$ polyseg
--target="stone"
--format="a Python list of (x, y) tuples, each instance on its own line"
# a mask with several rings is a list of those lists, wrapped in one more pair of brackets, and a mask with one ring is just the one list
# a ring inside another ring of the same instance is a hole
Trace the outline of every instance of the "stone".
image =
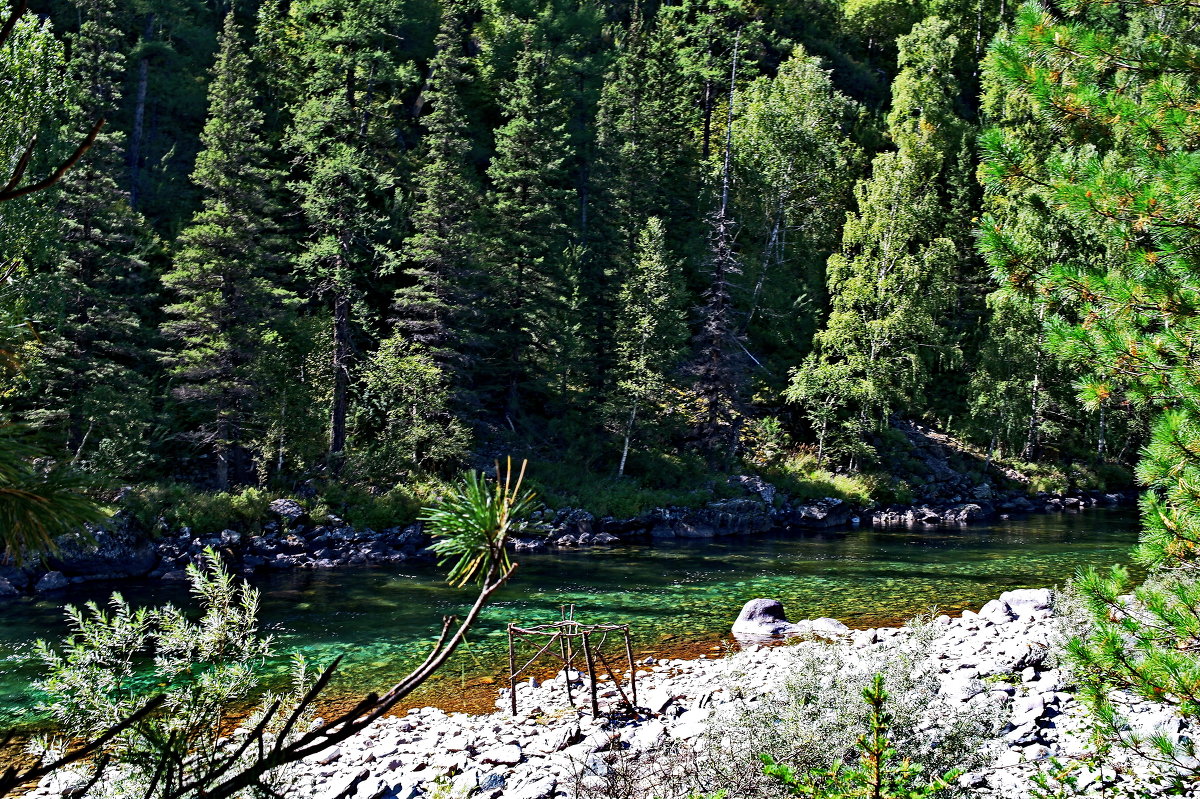
[(6, 578), (0, 577), (0, 598), (21, 596), (21, 592)]
[(514, 765), (522, 761), (522, 754), (520, 746), (513, 744), (490, 748), (480, 753), (479, 760), (485, 763), (497, 765)]
[(1037, 611), (1048, 610), (1053, 607), (1053, 592), (1049, 589), (1043, 588), (1041, 589), (1025, 589), (1008, 591), (1001, 594), (999, 601), (1004, 602), (1017, 618), (1029, 618)]
[(782, 603), (775, 599), (759, 598), (746, 602), (731, 628), (733, 635), (754, 636), (775, 636), (796, 632), (797, 626), (787, 621)]
[(159, 555), (153, 544), (126, 530), (111, 531), (99, 528), (88, 535), (65, 535), (56, 539), (57, 551), (46, 559), (47, 569), (71, 576), (118, 578), (145, 576), (158, 565)]
[(547, 776), (524, 786), (505, 793), (506, 799), (549, 799), (554, 796), (557, 786), (557, 779), (552, 776)]
[(1001, 600), (993, 599), (986, 603), (980, 610), (978, 615), (982, 618), (997, 624), (1002, 624), (1011, 621), (1014, 617), (1008, 605)]
[(35, 586), (35, 592), (39, 593), (43, 593), (65, 589), (69, 585), (69, 581), (63, 573), (58, 571), (50, 571), (43, 575), (38, 581)]
[(293, 499), (281, 498), (272, 501), (268, 506), (270, 511), (289, 523), (289, 525), (294, 525), (308, 519), (308, 514), (300, 503)]

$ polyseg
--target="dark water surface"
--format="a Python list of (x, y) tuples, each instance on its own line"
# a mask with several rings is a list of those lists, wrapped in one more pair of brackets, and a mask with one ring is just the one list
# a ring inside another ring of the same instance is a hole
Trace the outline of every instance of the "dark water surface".
[[(1133, 511), (1088, 511), (1078, 514), (1048, 515), (961, 529), (887, 530), (865, 529), (838, 534), (781, 535), (687, 542), (520, 556), (520, 568), (448, 667), (417, 698), (422, 703), (470, 706), (469, 695), (486, 704), (489, 680), (503, 673), (507, 649), (505, 626), (510, 620), (530, 624), (558, 619), (560, 606), (574, 603), (580, 620), (630, 623), (638, 652), (702, 652), (720, 645), (743, 602), (756, 597), (780, 598), (792, 619), (830, 616), (857, 628), (892, 623), (936, 607), (951, 613), (982, 604), (1007, 589), (1063, 585), (1079, 568), (1125, 562), (1138, 531)], [(273, 667), (281, 671), (293, 652), (300, 651), (318, 665), (345, 654), (338, 689), (345, 693), (386, 687), (421, 658), (436, 635), (442, 614), (463, 612), (473, 598), (467, 590), (448, 589), (436, 568), (415, 565), (381, 569), (361, 567), (265, 574), (251, 581), (262, 590), (261, 623), (276, 639), (279, 656)], [(115, 589), (135, 604), (190, 603), (185, 586), (129, 583), (120, 585), (87, 584), (50, 599), (27, 599), (0, 604), (0, 730), (39, 721), (37, 693), (28, 687), (40, 669), (30, 659), (35, 638), (59, 639), (66, 630), (63, 605), (105, 599)]]

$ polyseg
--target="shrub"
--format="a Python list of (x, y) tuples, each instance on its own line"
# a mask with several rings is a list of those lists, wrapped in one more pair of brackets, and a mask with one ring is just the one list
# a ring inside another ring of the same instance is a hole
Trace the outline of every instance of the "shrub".
[(857, 740), (858, 761), (849, 765), (837, 760), (830, 768), (799, 774), (786, 764), (777, 763), (770, 755), (763, 754), (764, 774), (775, 779), (791, 793), (798, 796), (822, 797), (826, 799), (853, 799), (858, 796), (873, 799), (923, 799), (947, 789), (962, 772), (956, 769), (930, 779), (925, 778), (923, 766), (899, 755), (889, 737), (895, 719), (887, 708), (889, 696), (884, 688), (884, 676), (877, 672), (861, 694), (868, 709), (867, 730)]
[[(108, 612), (92, 602), (85, 609), (67, 607), (72, 632), (58, 649), (40, 640), (36, 649), (48, 673), (37, 685), (50, 696), (49, 708), (61, 738), (46, 738), (34, 743), (37, 754), (61, 752), (72, 738), (94, 739), (133, 714), (154, 694), (166, 694), (160, 710), (121, 732), (105, 750), (113, 765), (86, 795), (98, 799), (175, 796), (171, 790), (210, 770), (223, 757), (222, 726), (233, 710), (242, 708), (263, 691), (260, 668), (271, 652), (271, 639), (260, 635), (257, 628), (258, 592), (231, 577), (212, 550), (207, 550), (205, 567), (188, 566), (188, 575), (203, 615), (195, 622), (175, 606), (133, 610), (118, 593), (112, 596)], [(295, 661), (292, 687), (280, 695), (268, 694), (245, 726), (251, 727), (278, 700), (286, 712), (275, 715), (277, 731), (308, 689), (309, 677), (303, 660)], [(289, 775), (282, 771), (272, 776), (272, 788), (285, 794)], [(294, 732), (304, 732), (308, 721), (303, 719)], [(251, 750), (243, 756), (248, 763), (256, 754)], [(162, 763), (172, 764), (165, 773), (160, 773)]]

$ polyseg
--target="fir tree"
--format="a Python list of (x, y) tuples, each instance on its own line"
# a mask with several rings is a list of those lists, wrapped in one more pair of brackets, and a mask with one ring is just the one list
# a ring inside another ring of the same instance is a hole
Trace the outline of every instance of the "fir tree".
[(693, 340), (695, 352), (692, 368), (695, 378), (694, 390), (700, 403), (695, 428), (697, 442), (713, 459), (733, 457), (737, 451), (744, 412), (741, 395), (744, 345), (741, 340), (733, 295), (735, 280), (743, 272), (734, 244), (736, 225), (731, 213), (732, 141), (733, 101), (737, 78), (738, 50), (735, 43), (728, 84), (729, 100), (720, 189), (717, 206), (711, 217), (708, 265), (709, 284), (703, 294), (698, 328)]
[(403, 20), (404, 6), (397, 2), (346, 3), (341, 0), (310, 0), (292, 5), (289, 17), (297, 26), (300, 74), (307, 74), (287, 139), (302, 173), (295, 186), (307, 223), (307, 238), (297, 264), (313, 295), (322, 299), (329, 310), (330, 337), (329, 452), (332, 468), (337, 469), (345, 450), (354, 352), (354, 334), (362, 309), (367, 279), (391, 267), (395, 246), (391, 204), (398, 177), (391, 154), (399, 126), (397, 97), (416, 82), (412, 65), (401, 60), (394, 33)]
[(696, 197), (699, 193), (698, 150), (691, 144), (696, 120), (688, 99), (680, 90), (686, 85), (672, 36), (660, 26), (653, 26), (636, 10), (628, 32), (618, 45), (618, 53), (606, 78), (597, 113), (598, 141), (597, 177), (604, 194), (604, 214), (608, 225), (616, 231), (614, 259), (618, 269), (627, 269), (642, 233), (645, 220), (653, 216), (671, 220), (675, 231), (668, 231), (676, 245), (682, 245), (688, 233), (696, 235)]
[(215, 454), (217, 487), (224, 490), (229, 484), (230, 456), (241, 448), (244, 429), (254, 417), (257, 397), (265, 387), (256, 384), (250, 366), (260, 357), (267, 332), (290, 295), (278, 285), (270, 263), (279, 245), (271, 240), (274, 191), (281, 179), (268, 165), (268, 147), (261, 134), (263, 115), (250, 85), (249, 62), (232, 13), (226, 17), (210, 89), (210, 117), (201, 138), (205, 148), (198, 158), (193, 180), (204, 194), (203, 209), (180, 235), (174, 267), (162, 280), (177, 301), (164, 310), (173, 318), (162, 326), (164, 334), (176, 344), (165, 360), (175, 384), (173, 394), (187, 409), (188, 436)]
[[(568, 344), (562, 311), (571, 302), (572, 272), (579, 262), (570, 256), (572, 237), (569, 223), (574, 205), (574, 194), (566, 167), (570, 156), (566, 138), (568, 114), (554, 66), (545, 55), (527, 49), (518, 60), (516, 77), (504, 92), (509, 119), (496, 133), (496, 152), (487, 172), (492, 182), (489, 254), (495, 287), (493, 312), (489, 327), (496, 331), (493, 353), (495, 377), (506, 397), (506, 412), (511, 416), (521, 413), (527, 395), (552, 388), (571, 365), (555, 358)], [(539, 370), (550, 377), (550, 388), (537, 377)]]

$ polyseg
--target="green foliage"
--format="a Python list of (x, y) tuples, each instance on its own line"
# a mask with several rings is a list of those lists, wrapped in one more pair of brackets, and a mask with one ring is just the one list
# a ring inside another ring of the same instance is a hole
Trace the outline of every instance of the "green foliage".
[(122, 508), (143, 530), (152, 533), (188, 527), (194, 535), (203, 536), (214, 535), (226, 529), (232, 529), (244, 532), (255, 531), (270, 520), (269, 503), (281, 495), (258, 488), (249, 487), (227, 492), (210, 492), (200, 491), (178, 483), (140, 486), (122, 499)]
[(360, 474), (367, 479), (386, 478), (395, 479), (401, 475), (445, 473), (458, 467), (466, 456), (470, 442), (469, 431), (453, 412), (448, 378), (431, 353), (400, 338), (392, 338), (382, 343), (362, 371), (360, 388), (351, 425), (352, 460), (349, 466), (349, 474)]
[(515, 475), (510, 458), (503, 470), (497, 462), (494, 483), (478, 471), (469, 472), (440, 501), (423, 509), (419, 517), (435, 540), (431, 548), (440, 556), (442, 564), (455, 561), (447, 576), (450, 584), (460, 587), (473, 579), (482, 584), (491, 582), (497, 575), (509, 571), (512, 567), (505, 545), (507, 538), (521, 533), (531, 526), (528, 516), (538, 507), (533, 492), (521, 489), (527, 463), (523, 461), (520, 472)]
[(100, 522), (107, 516), (84, 492), (93, 486), (90, 479), (67, 466), (38, 464), (45, 454), (26, 431), (10, 424), (0, 424), (0, 555), (12, 557), (19, 561), (32, 553), (54, 549), (54, 538), (90, 522)]
[(261, 134), (264, 118), (250, 84), (250, 65), (233, 14), (227, 15), (210, 92), (210, 115), (200, 139), (205, 149), (199, 154), (192, 179), (204, 192), (203, 208), (180, 235), (173, 269), (163, 276), (164, 285), (176, 299), (163, 310), (171, 317), (162, 330), (175, 344), (165, 361), (174, 384), (172, 394), (183, 406), (185, 436), (216, 454), (216, 487), (223, 490), (230, 484), (229, 460), (245, 439), (244, 429), (256, 414), (262, 387), (251, 367), (267, 350), (275, 323), (292, 296), (278, 285), (272, 263), (280, 243), (272, 241), (273, 215), (277, 210), (272, 193), (280, 189), (280, 172), (270, 167), (267, 143)]
[[(122, 732), (104, 748), (114, 765), (87, 795), (102, 798), (185, 796), (172, 791), (203, 774), (228, 754), (221, 745), (229, 717), (257, 699), (263, 704), (249, 716), (249, 727), (277, 700), (286, 710), (275, 716), (271, 733), (280, 733), (287, 717), (308, 688), (310, 680), (306, 664), (298, 658), (293, 665), (292, 684), (281, 693), (263, 693), (261, 666), (272, 651), (270, 638), (260, 635), (257, 623), (259, 593), (230, 575), (212, 549), (205, 552), (205, 566), (188, 565), (188, 576), (202, 615), (196, 620), (174, 606), (134, 609), (118, 594), (113, 594), (108, 611), (91, 602), (86, 608), (67, 607), (70, 635), (57, 647), (40, 640), (36, 650), (47, 671), (37, 686), (49, 695), (49, 706), (62, 739), (43, 739), (40, 744), (44, 750), (60, 751), (69, 739), (93, 739), (140, 708), (152, 695), (164, 694), (162, 709)], [(273, 788), (286, 791), (286, 774), (276, 775)], [(165, 754), (172, 767), (162, 772), (156, 767)], [(199, 784), (187, 796), (202, 796), (205, 785)], [(304, 718), (294, 731), (303, 732), (312, 718)], [(241, 759), (249, 763), (258, 753), (249, 750)]]
[(789, 766), (778, 763), (768, 754), (761, 754), (765, 773), (786, 786), (792, 795), (824, 799), (850, 799), (854, 797), (869, 797), (873, 799), (923, 799), (949, 789), (961, 772), (953, 770), (931, 779), (924, 777), (922, 766), (900, 756), (889, 738), (893, 718), (887, 708), (888, 694), (884, 688), (884, 676), (877, 673), (862, 692), (863, 701), (870, 707), (866, 731), (857, 739), (858, 763), (847, 766), (837, 761), (830, 769), (798, 774)]

